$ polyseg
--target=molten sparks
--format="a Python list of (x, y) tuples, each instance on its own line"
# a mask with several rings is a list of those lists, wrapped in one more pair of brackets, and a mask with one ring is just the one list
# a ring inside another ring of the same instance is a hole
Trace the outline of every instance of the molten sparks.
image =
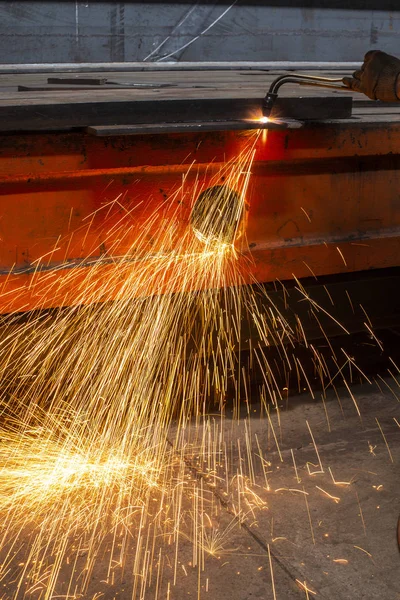
[[(261, 285), (245, 286), (243, 274), (251, 258), (245, 243), (246, 199), (257, 142), (263, 132), (256, 131), (241, 155), (222, 167), (199, 175), (190, 189), (183, 173), (181, 187), (141, 223), (133, 242), (131, 238), (135, 209), (127, 209), (122, 197), (106, 201), (83, 226), (89, 233), (100, 213), (106, 222), (114, 210), (120, 216), (112, 222), (104, 256), (71, 264), (61, 283), (54, 283), (51, 272), (40, 271), (50, 256), (41, 257), (31, 281), (32, 293), (40, 293), (45, 306), (49, 298), (69, 298), (70, 289), (78, 290), (77, 305), (8, 318), (7, 333), (0, 345), (1, 384), (0, 409), (0, 577), (4, 599), (102, 597), (104, 591), (127, 579), (130, 598), (169, 598), (179, 576), (196, 573), (199, 591), (213, 586), (204, 575), (206, 562), (233, 554), (238, 546), (229, 539), (237, 526), (252, 528), (261, 512), (270, 508), (264, 493), (287, 491), (304, 496), (306, 521), (314, 545), (316, 541), (306, 482), (336, 503), (341, 500), (313, 482), (326, 476), (321, 456), (309, 421), (305, 421), (318, 463), (304, 462), (290, 450), (293, 487), (279, 487), (275, 478), (288, 459), (281, 435), (281, 408), (293, 379), (314, 397), (310, 380), (295, 350), (299, 346), (308, 350), (319, 375), (325, 412), (326, 390), (338, 376), (343, 379), (355, 363), (345, 352), (346, 363), (331, 374), (324, 357), (308, 342), (299, 317), (290, 322)], [(269, 431), (264, 441), (251, 431), (251, 369), (262, 372), (260, 416), (264, 417)], [(234, 397), (233, 416), (245, 409), (244, 432), (226, 440), (222, 426), (229, 397)], [(252, 333), (248, 366), (240, 360), (245, 318), (251, 323)], [(309, 296), (296, 279), (297, 288), (318, 323), (317, 312), (336, 320)], [(269, 564), (273, 597), (276, 597), (273, 547), (268, 546), (265, 564)], [(192, 222), (182, 230), (182, 207), (190, 204)], [(180, 561), (181, 545), (191, 542), (191, 560)], [(281, 360), (273, 362), (265, 349), (274, 346)], [(294, 576), (307, 597), (316, 593)], [(350, 486), (351, 482), (336, 481), (327, 466), (334, 485)], [(366, 530), (360, 503), (356, 491), (360, 517)], [(194, 199), (201, 197), (205, 203), (196, 207)], [(282, 284), (285, 306), (289, 293)], [(39, 289), (35, 283), (38, 273), (42, 277)], [(217, 414), (206, 415), (210, 404)], [(276, 453), (275, 462), (265, 457)], [(271, 539), (285, 541), (286, 535)]]

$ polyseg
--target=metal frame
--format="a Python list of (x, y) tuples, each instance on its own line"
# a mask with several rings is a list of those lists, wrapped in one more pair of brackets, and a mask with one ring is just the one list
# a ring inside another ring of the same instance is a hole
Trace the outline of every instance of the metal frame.
[(345, 62), (277, 61), (241, 61), (235, 62), (221, 61), (219, 62), (113, 62), (89, 63), (62, 63), (0, 64), (0, 74), (59, 73), (67, 72), (84, 73), (109, 72), (160, 71), (194, 71), (237, 70), (279, 70), (316, 70), (339, 71), (353, 71), (361, 68), (361, 62)]

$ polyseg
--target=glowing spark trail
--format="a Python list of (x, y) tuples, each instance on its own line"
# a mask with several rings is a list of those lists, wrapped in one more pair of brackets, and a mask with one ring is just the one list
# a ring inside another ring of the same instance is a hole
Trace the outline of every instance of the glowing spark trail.
[[(137, 536), (134, 563), (133, 597), (141, 595), (152, 578), (146, 548), (156, 548), (155, 539), (164, 537), (171, 522), (179, 522), (185, 483), (175, 451), (166, 444), (172, 418), (176, 416), (183, 427), (189, 414), (199, 414), (210, 391), (222, 408), (235, 360), (233, 350), (240, 329), (231, 327), (229, 319), (239, 319), (236, 287), (241, 281), (234, 244), (205, 239), (199, 242), (190, 229), (180, 239), (176, 236), (180, 210), (159, 229), (159, 237), (154, 240), (154, 225), (160, 213), (151, 214), (129, 252), (114, 263), (102, 287), (115, 301), (104, 305), (93, 302), (99, 297), (97, 273), (102, 261), (92, 264), (80, 286), (83, 305), (32, 316), (21, 326), (12, 320), (2, 345), (2, 431), (0, 443), (0, 511), (7, 516), (2, 525), (2, 577), (20, 560), (18, 583), (9, 596), (17, 599), (24, 588), (36, 593), (41, 589), (47, 599), (66, 591), (60, 576), (70, 564), (68, 589), (75, 595), (90, 593), (91, 574), (102, 547), (112, 545), (107, 581), (114, 575), (113, 563), (126, 567), (131, 530), (147, 532)], [(203, 229), (222, 226), (225, 213), (239, 226), (253, 157), (253, 141), (243, 155), (223, 168), (227, 188), (235, 190), (236, 208), (230, 213), (229, 198), (223, 191), (214, 201), (219, 214), (210, 206)], [(221, 548), (222, 533), (206, 533), (201, 527), (201, 547), (214, 553)], [(62, 283), (66, 288), (82, 275), (73, 268)], [(25, 536), (30, 537), (30, 549), (21, 555), (20, 541)], [(50, 273), (48, 285), (41, 288), (44, 295), (54, 294)], [(153, 242), (148, 250), (147, 238), (151, 231)], [(202, 190), (198, 181), (193, 198)], [(172, 293), (177, 282), (182, 293)], [(121, 222), (120, 238), (127, 234)], [(203, 376), (212, 369), (212, 379)], [(116, 559), (116, 549), (125, 548)], [(212, 349), (216, 338), (219, 351)], [(153, 501), (159, 509), (151, 510)], [(202, 381), (209, 382), (203, 390)]]
[[(318, 463), (315, 470), (300, 464), (299, 453), (285, 450), (281, 437), (281, 405), (293, 381), (313, 394), (312, 384), (296, 351), (299, 346), (308, 351), (318, 369), (324, 394), (340, 373), (346, 386), (346, 370), (357, 364), (345, 353), (347, 361), (332, 374), (320, 352), (307, 342), (304, 328), (298, 316), (289, 322), (286, 301), (290, 292), (283, 288), (285, 311), (274, 305), (262, 285), (243, 285), (245, 270), (251, 260), (245, 234), (248, 189), (260, 131), (245, 139), (245, 150), (227, 164), (198, 175), (190, 189), (185, 176), (172, 197), (150, 212), (132, 233), (135, 209), (126, 210), (122, 196), (107, 202), (81, 226), (90, 231), (98, 217), (111, 222), (106, 256), (69, 264), (61, 283), (55, 283), (51, 272), (41, 270), (50, 257), (42, 257), (32, 278), (32, 290), (44, 299), (63, 297), (67, 306), (71, 288), (78, 294), (76, 305), (9, 317), (0, 344), (0, 580), (3, 600), (101, 598), (125, 580), (131, 599), (170, 598), (179, 576), (189, 578), (194, 571), (199, 593), (213, 584), (204, 575), (207, 561), (234, 554), (238, 547), (229, 540), (236, 526), (241, 527), (263, 551), (270, 569), (273, 597), (278, 597), (273, 561), (296, 581), (307, 596), (316, 594), (304, 581), (304, 574), (290, 569), (274, 545), (287, 537), (279, 536), (266, 545), (252, 527), (260, 513), (268, 508), (273, 489), (303, 494), (313, 544), (317, 543), (308, 500), (309, 492), (294, 486), (310, 477), (324, 477), (325, 471), (311, 426), (306, 422)], [(265, 440), (252, 434), (251, 423), (252, 371), (261, 371), (261, 413), (269, 429)], [(222, 426), (229, 398), (233, 400), (233, 413), (237, 418), (245, 407), (245, 425), (241, 436), (232, 426), (230, 439), (225, 439)], [(289, 462), (294, 482), (289, 488), (271, 484), (279, 468)], [(248, 365), (240, 357), (245, 319), (252, 329)], [(337, 321), (309, 297), (296, 278), (297, 287), (314, 316), (320, 311)], [(182, 205), (190, 203), (191, 219), (182, 229)], [(181, 559), (183, 544), (191, 542), (190, 558)], [(352, 483), (336, 481), (329, 466), (329, 484), (348, 486)], [(339, 499), (313, 483), (313, 487), (336, 503)], [(279, 360), (272, 360), (266, 349), (275, 349)], [(115, 208), (118, 220), (110, 219)], [(222, 512), (230, 521), (222, 523)], [(357, 495), (364, 531), (365, 524)]]

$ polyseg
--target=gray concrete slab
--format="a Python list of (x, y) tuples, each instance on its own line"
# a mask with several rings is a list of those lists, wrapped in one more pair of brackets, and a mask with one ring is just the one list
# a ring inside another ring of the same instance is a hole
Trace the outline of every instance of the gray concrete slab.
[[(266, 559), (265, 547), (269, 545), (271, 551), (291, 574), (291, 578), (273, 559), (277, 598), (291, 598), (293, 593), (293, 579), (304, 581), (321, 598), (339, 598), (397, 599), (400, 593), (400, 559), (396, 539), (396, 526), (400, 508), (399, 483), (400, 436), (398, 398), (385, 387), (385, 383), (397, 387), (393, 381), (386, 380), (378, 391), (375, 385), (352, 387), (352, 397), (340, 390), (340, 404), (334, 394), (328, 395), (325, 404), (305, 396), (290, 399), (289, 410), (268, 417), (260, 415), (259, 406), (253, 407), (250, 419), (235, 421), (227, 418), (221, 426), (229, 464), (231, 487), (229, 491), (229, 506), (244, 516), (245, 522), (259, 540), (260, 555)], [(239, 591), (231, 572), (230, 582), (232, 599), (251, 598)], [(274, 598), (271, 586), (265, 586), (262, 598)], [(239, 471), (247, 484), (231, 483)], [(305, 591), (297, 590), (298, 597), (306, 597)], [(264, 460), (265, 473), (260, 458), (260, 449)], [(208, 574), (212, 580), (212, 567)]]
[[(142, 507), (130, 507), (130, 516), (120, 520), (117, 528), (103, 524), (104, 535), (95, 552), (90, 553), (90, 534), (75, 540), (63, 560), (53, 598), (180, 600), (186, 598), (225, 600), (294, 600), (298, 598), (396, 600), (400, 597), (400, 557), (396, 540), (396, 528), (400, 507), (399, 485), (400, 443), (400, 389), (394, 379), (378, 380), (370, 385), (352, 385), (350, 393), (344, 388), (329, 392), (324, 400), (304, 393), (275, 408), (255, 396), (250, 404), (243, 406), (243, 415), (238, 420), (228, 408), (225, 415), (211, 414), (200, 423), (188, 422), (182, 430), (172, 426), (169, 436), (176, 446), (166, 451), (165, 462), (169, 464), (163, 486), (149, 490)], [(0, 558), (2, 598), (44, 598), (49, 585), (48, 574), (34, 584), (22, 575), (35, 532), (26, 527), (10, 561), (4, 550)], [(46, 566), (50, 573), (53, 557)], [(18, 594), (18, 581), (23, 583)]]

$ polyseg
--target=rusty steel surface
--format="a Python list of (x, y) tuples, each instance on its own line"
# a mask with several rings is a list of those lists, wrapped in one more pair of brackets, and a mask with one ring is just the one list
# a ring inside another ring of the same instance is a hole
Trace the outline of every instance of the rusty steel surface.
[[(96, 137), (83, 133), (13, 134), (0, 136), (0, 189), (2, 206), (0, 225), (0, 313), (83, 303), (88, 270), (97, 265), (92, 280), (91, 302), (108, 300), (115, 292), (107, 294), (103, 286), (116, 259), (130, 251), (131, 263), (121, 264), (121, 283), (126, 269), (141, 259), (131, 247), (149, 215), (158, 210), (157, 231), (174, 219), (176, 239), (190, 228), (190, 214), (200, 186), (207, 187), (226, 160), (233, 159), (249, 142), (249, 133), (244, 131), (218, 131), (205, 133)], [(246, 234), (248, 246), (242, 246), (239, 259), (246, 263), (246, 281), (263, 282), (375, 269), (398, 266), (400, 250), (400, 123), (394, 123), (391, 127), (351, 122), (337, 127), (336, 123), (282, 130), (273, 130), (259, 137), (246, 200), (248, 204)], [(173, 273), (153, 293), (180, 290), (180, 280)], [(185, 193), (176, 194), (182, 183), (182, 176), (185, 180)], [(175, 247), (171, 236), (170, 247)]]

